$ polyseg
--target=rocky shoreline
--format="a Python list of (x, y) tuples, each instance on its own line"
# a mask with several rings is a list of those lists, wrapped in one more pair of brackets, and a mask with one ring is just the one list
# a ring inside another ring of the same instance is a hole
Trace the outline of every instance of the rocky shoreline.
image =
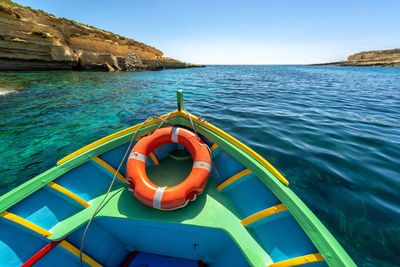
[(111, 71), (131, 71), (154, 70), (201, 67), (205, 65), (192, 64), (165, 57), (160, 50), (142, 43), (90, 26), (81, 24), (64, 18), (60, 18), (42, 11), (20, 6), (8, 0), (9, 4), (0, 3), (0, 71), (51, 70), (88, 70)]
[(371, 66), (394, 67), (400, 67), (400, 49), (391, 49), (389, 50), (381, 50), (362, 52), (349, 56), (346, 60), (337, 62), (316, 64), (311, 65), (318, 66)]

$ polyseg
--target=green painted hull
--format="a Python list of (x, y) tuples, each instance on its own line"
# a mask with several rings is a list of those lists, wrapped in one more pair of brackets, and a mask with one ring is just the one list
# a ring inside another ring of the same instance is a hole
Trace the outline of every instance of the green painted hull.
[[(230, 194), (216, 188), (221, 185), (221, 181), (210, 178), (206, 188), (199, 198), (184, 208), (173, 211), (162, 211), (153, 209), (143, 205), (128, 191), (126, 183), (118, 183), (113, 187), (104, 204), (95, 217), (94, 222), (98, 221), (100, 226), (113, 234), (112, 224), (130, 228), (127, 232), (137, 229), (168, 229), (167, 233), (177, 233), (183, 244), (194, 237), (194, 244), (199, 246), (198, 252), (188, 251), (187, 258), (204, 261), (212, 266), (222, 266), (222, 259), (203, 248), (212, 244), (212, 235), (221, 236), (221, 240), (225, 240), (225, 235), (230, 241), (220, 241), (227, 246), (236, 245), (232, 249), (241, 253), (238, 258), (243, 257), (248, 265), (257, 266), (267, 266), (277, 261), (283, 254), (276, 255), (273, 242), (263, 241), (268, 230), (263, 230), (259, 224), (273, 224), (261, 215), (259, 222), (253, 222), (247, 226), (242, 224), (243, 220), (252, 216), (244, 216), (240, 209), (241, 205), (234, 201)], [(309, 243), (313, 245), (315, 252), (309, 254), (320, 254), (324, 260), (323, 264), (331, 266), (356, 266), (352, 260), (328, 230), (311, 211), (290, 189), (286, 184), (286, 180), (268, 163), (252, 150), (214, 126), (193, 116), (194, 122), (197, 132), (219, 147), (222, 151), (252, 173), (257, 180), (287, 209), (285, 217), (295, 222)], [(63, 177), (89, 163), (93, 159), (127, 144), (131, 139), (137, 128), (133, 127), (98, 141), (61, 160), (59, 165), (52, 168), (4, 195), (0, 199), (0, 212), (4, 213), (13, 209), (19, 211), (16, 207), (44, 188), (51, 182), (62, 181)], [(51, 233), (43, 242), (59, 241), (81, 230), (88, 221), (105, 194), (106, 190), (92, 198), (82, 196), (91, 205), (87, 208), (80, 208), (47, 229)], [(176, 111), (167, 120), (168, 124), (192, 128), (189, 119), (183, 112)], [(161, 121), (153, 120), (140, 129), (139, 135), (142, 136), (155, 130)], [(151, 249), (142, 244), (137, 246), (154, 254), (168, 254), (167, 250), (159, 248)], [(3, 216), (0, 223), (11, 225), (17, 223)], [(298, 254), (299, 262), (315, 261), (313, 257), (305, 258)], [(15, 262), (25, 262), (28, 254), (21, 257), (16, 256)], [(296, 240), (290, 240), (291, 234), (286, 235), (287, 242), (296, 243)], [(103, 265), (114, 265), (118, 261), (106, 263), (96, 260)], [(118, 242), (125, 244), (122, 237), (118, 239), (118, 234), (114, 233)], [(238, 184), (234, 190), (241, 187), (245, 190), (245, 185)], [(225, 249), (227, 256), (236, 254)], [(0, 253), (6, 253), (7, 250), (0, 247)], [(186, 257), (178, 253), (172, 256)], [(165, 163), (166, 168), (174, 163)], [(74, 190), (75, 194), (80, 195), (79, 190)], [(278, 261), (284, 264), (285, 259)], [(240, 199), (241, 203), (247, 200)], [(78, 178), (84, 180), (85, 176)], [(282, 220), (277, 216), (276, 220)], [(179, 231), (186, 233), (181, 235)]]

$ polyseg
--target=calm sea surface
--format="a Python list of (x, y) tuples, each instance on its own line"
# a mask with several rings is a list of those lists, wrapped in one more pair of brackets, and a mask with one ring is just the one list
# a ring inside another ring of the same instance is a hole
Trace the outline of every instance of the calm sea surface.
[(0, 195), (55, 165), (56, 161), (83, 146), (105, 136), (138, 123), (152, 115), (166, 113), (176, 108), (176, 89), (184, 89), (185, 106), (189, 112), (204, 116), (207, 120), (241, 140), (263, 156), (285, 175), (290, 182), (290, 186), (324, 223), (360, 266), (391, 266), (400, 264), (400, 68), (346, 67), (278, 66), (208, 66), (207, 68), (134, 73), (71, 72), (38, 72), (0, 73)]

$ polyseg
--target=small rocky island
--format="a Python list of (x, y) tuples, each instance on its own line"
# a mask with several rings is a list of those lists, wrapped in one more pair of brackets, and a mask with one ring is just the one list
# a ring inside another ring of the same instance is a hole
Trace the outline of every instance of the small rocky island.
[(162, 52), (155, 48), (134, 40), (64, 18), (59, 18), (43, 11), (21, 6), (9, 0), (0, 0), (0, 71), (37, 70), (90, 70), (113, 71), (130, 71), (153, 70), (199, 67), (205, 66), (186, 63), (170, 58), (164, 57)]
[(337, 62), (317, 64), (312, 64), (318, 66), (372, 66), (395, 67), (400, 67), (400, 49), (391, 49), (389, 50), (381, 50), (362, 52), (349, 56), (346, 60)]

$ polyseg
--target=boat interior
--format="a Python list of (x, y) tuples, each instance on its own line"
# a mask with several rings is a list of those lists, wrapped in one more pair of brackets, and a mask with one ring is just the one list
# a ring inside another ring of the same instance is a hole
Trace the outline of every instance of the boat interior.
[[(265, 176), (286, 188), (275, 176), (248, 163), (251, 156), (237, 153), (223, 142), (218, 144), (203, 132), (200, 137), (210, 148), (212, 155), (212, 171), (203, 193), (183, 208), (171, 211), (163, 211), (148, 207), (139, 202), (129, 190), (125, 182), (126, 158), (119, 171), (114, 186), (92, 222), (86, 236), (82, 256), (84, 266), (252, 266), (288, 266), (306, 264), (311, 267), (328, 266), (316, 247), (296, 220), (278, 198), (260, 177)], [(50, 171), (52, 182), (42, 181), (42, 186), (1, 213), (0, 220), (0, 266), (28, 266), (33, 263), (37, 266), (69, 266), (80, 265), (79, 250), (86, 224), (103, 197), (129, 145), (131, 133), (96, 147), (95, 151), (76, 162), (72, 159)], [(169, 143), (156, 148), (146, 160), (146, 172), (151, 181), (160, 186), (174, 186), (183, 181), (191, 171), (193, 162), (190, 152), (180, 144)], [(187, 123), (178, 126), (191, 129)]]

